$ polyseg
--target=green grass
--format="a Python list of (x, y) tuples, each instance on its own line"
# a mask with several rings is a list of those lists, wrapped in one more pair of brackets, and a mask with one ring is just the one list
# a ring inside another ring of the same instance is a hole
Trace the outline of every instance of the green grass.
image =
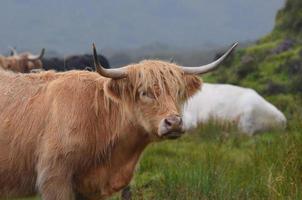
[[(280, 132), (271, 132), (253, 137), (248, 137), (240, 134), (235, 130), (231, 128), (224, 130), (216, 127), (211, 124), (206, 127), (202, 127), (178, 140), (168, 141), (157, 143), (148, 147), (143, 156), (137, 169), (135, 177), (131, 184), (134, 199), (171, 199), (175, 200), (194, 199), (285, 199), (302, 199), (302, 126), (301, 121), (302, 117), (290, 121), (290, 126), (286, 131)], [(117, 195), (111, 199), (118, 199)], [(34, 200), (30, 198), (26, 200)]]
[(147, 149), (137, 171), (136, 176), (132, 184), (134, 199), (302, 199), (302, 133), (298, 129), (290, 132), (286, 131), (282, 133), (269, 133), (250, 138), (230, 133), (227, 137), (225, 133), (219, 133), (216, 128), (210, 127), (204, 129), (200, 129), (184, 138), (177, 141), (169, 141), (157, 144)]

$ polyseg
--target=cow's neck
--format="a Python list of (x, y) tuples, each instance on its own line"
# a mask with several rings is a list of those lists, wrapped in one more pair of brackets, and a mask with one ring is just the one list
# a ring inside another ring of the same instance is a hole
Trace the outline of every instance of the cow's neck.
[(150, 143), (150, 139), (147, 133), (145, 133), (145, 131), (140, 128), (131, 127), (129, 130), (124, 132), (120, 134), (119, 138), (117, 139), (117, 143), (116, 147), (118, 150), (124, 150), (122, 151), (126, 153), (124, 154), (129, 154), (129, 156), (133, 154), (137, 154), (139, 152), (143, 151), (146, 146)]
[(113, 148), (112, 155), (110, 161), (110, 166), (108, 170), (111, 177), (110, 180), (110, 185), (111, 189), (117, 191), (128, 184), (132, 177), (137, 163), (143, 151), (150, 142), (148, 135), (143, 133), (143, 130), (138, 129), (140, 128), (129, 127), (129, 131), (125, 131), (125, 132), (121, 134)]
[(93, 169), (87, 174), (84, 175), (78, 188), (78, 192), (86, 194), (91, 193), (96, 194), (103, 198), (104, 197), (109, 196), (113, 193), (118, 191), (129, 184), (134, 173), (136, 165), (143, 151), (150, 142), (150, 140), (143, 132), (140, 128), (131, 127), (129, 126), (125, 131), (121, 133), (117, 139), (112, 147), (109, 159), (106, 159), (106, 162), (97, 167)]
[(132, 166), (134, 167), (140, 156), (142, 152), (145, 148), (150, 142), (150, 140), (147, 134), (144, 134), (143, 130), (142, 130), (135, 128), (129, 128), (129, 131), (126, 131), (120, 134), (112, 150), (112, 152), (110, 161), (111, 165), (116, 166), (118, 166), (122, 164)]
[[(150, 142), (150, 138), (148, 134), (142, 127), (136, 124), (137, 120), (128, 118), (125, 123), (123, 123), (124, 117), (120, 116), (114, 116), (121, 119), (117, 119), (110, 121), (110, 125), (114, 127), (118, 127), (117, 129), (113, 128), (110, 129), (112, 138), (111, 138), (113, 146), (111, 150), (111, 158), (108, 159), (112, 162), (116, 159), (119, 163), (123, 160), (129, 161), (129, 159), (138, 157)], [(126, 115), (131, 117), (131, 114)], [(114, 126), (113, 123), (117, 123)]]

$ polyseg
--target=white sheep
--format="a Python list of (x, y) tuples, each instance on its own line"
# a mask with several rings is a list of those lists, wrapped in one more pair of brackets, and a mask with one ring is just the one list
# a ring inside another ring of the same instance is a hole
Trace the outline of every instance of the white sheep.
[(284, 129), (286, 126), (286, 119), (282, 112), (279, 111), (275, 106), (268, 102), (255, 91), (256, 90), (225, 84), (214, 84), (204, 83), (200, 91), (185, 103), (183, 110), (183, 120), (185, 129), (187, 130), (195, 128), (200, 124), (205, 124), (212, 120), (221, 124), (230, 123), (234, 123), (242, 133), (250, 135), (272, 129)]

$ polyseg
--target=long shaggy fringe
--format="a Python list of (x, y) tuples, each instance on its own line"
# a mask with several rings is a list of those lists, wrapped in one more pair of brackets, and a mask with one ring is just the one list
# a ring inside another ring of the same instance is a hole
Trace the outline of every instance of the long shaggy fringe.
[[(137, 94), (138, 90), (142, 89), (146, 91), (150, 91), (155, 98), (158, 99), (159, 95), (165, 94), (166, 95), (170, 95), (176, 103), (179, 99), (184, 100), (188, 95), (186, 91), (186, 85), (184, 79), (184, 74), (178, 66), (174, 64), (156, 60), (144, 60), (137, 64), (130, 65), (128, 71), (129, 77), (128, 75), (128, 80), (133, 86), (133, 95)], [(157, 101), (157, 103), (162, 106), (164, 102)], [(135, 95), (131, 97), (135, 100)], [(124, 95), (129, 95), (128, 93)]]

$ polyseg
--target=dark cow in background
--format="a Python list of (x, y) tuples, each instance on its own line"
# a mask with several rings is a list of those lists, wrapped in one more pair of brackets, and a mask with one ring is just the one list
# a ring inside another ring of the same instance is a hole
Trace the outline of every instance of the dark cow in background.
[[(38, 72), (46, 70), (64, 71), (73, 70), (90, 70), (94, 69), (93, 56), (88, 54), (72, 55), (64, 58), (62, 57), (57, 57), (43, 58), (45, 50), (43, 49), (39, 55), (34, 55), (28, 52), (18, 53), (15, 47), (10, 47), (10, 55), (6, 57), (0, 55), (0, 66), (5, 69), (23, 73), (34, 72)], [(110, 65), (106, 57), (99, 54), (98, 58), (103, 67), (109, 69)]]
[[(65, 58), (56, 58), (58, 57), (46, 58), (42, 59), (43, 64), (43, 68), (46, 70), (66, 71), (75, 69), (80, 70), (94, 69), (93, 56), (88, 54), (84, 54), (82, 55), (75, 55), (69, 56)], [(108, 61), (104, 56), (99, 54), (98, 58), (100, 62), (104, 68), (110, 68), (110, 65)]]

